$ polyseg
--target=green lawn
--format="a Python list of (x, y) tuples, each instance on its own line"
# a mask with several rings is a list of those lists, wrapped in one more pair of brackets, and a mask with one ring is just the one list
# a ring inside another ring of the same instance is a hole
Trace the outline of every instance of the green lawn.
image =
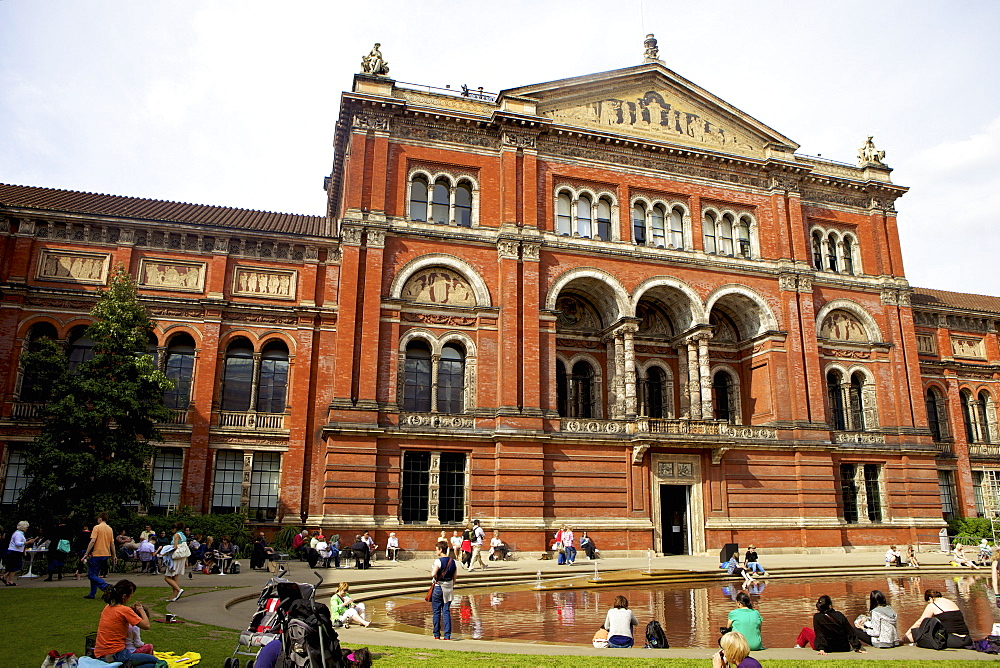
[[(33, 589), (27, 587), (5, 588), (0, 596), (0, 628), (3, 638), (0, 648), (0, 668), (38, 668), (49, 649), (83, 654), (85, 634), (95, 630), (103, 605), (102, 601), (82, 599), (86, 589), (81, 588)], [(569, 656), (547, 656), (448, 651), (439, 649), (404, 649), (389, 647), (371, 646), (377, 665), (394, 666), (419, 665), (468, 667), (471, 662), (480, 662), (484, 665), (521, 668), (548, 667), (576, 667), (584, 663), (594, 663), (594, 659)], [(201, 666), (221, 667), (225, 658), (231, 655), (237, 640), (237, 631), (190, 622), (170, 626), (154, 622), (151, 629), (142, 633), (143, 638), (159, 650), (179, 652), (196, 651), (202, 655)], [(828, 660), (815, 665), (836, 668), (871, 666), (879, 668), (956, 668), (986, 665), (976, 661), (880, 661), (874, 664), (861, 660)], [(679, 668), (709, 667), (709, 660), (675, 659), (644, 660), (636, 657), (609, 657), (600, 659), (600, 666), (669, 666)], [(164, 617), (168, 588), (142, 586), (137, 597), (151, 607), (154, 619)], [(803, 661), (766, 661), (767, 668), (797, 668)]]

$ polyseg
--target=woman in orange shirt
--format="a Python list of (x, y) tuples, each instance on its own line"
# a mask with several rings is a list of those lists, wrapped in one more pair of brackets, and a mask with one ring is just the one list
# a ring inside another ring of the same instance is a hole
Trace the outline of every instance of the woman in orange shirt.
[(136, 589), (135, 584), (128, 580), (122, 580), (104, 590), (102, 598), (108, 604), (102, 611), (98, 627), (96, 644), (94, 650), (95, 657), (106, 662), (117, 661), (121, 662), (128, 661), (134, 666), (155, 664), (157, 660), (154, 656), (148, 654), (134, 653), (125, 646), (130, 625), (147, 631), (150, 627), (148, 616), (140, 603), (128, 604)]

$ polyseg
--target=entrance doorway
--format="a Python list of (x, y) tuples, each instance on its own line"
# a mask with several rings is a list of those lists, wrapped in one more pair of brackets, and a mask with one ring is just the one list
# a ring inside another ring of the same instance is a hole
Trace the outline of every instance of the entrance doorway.
[(660, 510), (662, 545), (662, 554), (689, 554), (688, 527), (688, 510), (690, 486), (660, 484)]

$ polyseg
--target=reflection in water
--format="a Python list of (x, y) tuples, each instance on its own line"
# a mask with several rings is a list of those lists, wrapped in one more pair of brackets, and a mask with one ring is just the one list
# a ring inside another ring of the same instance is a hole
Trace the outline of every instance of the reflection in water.
[[(474, 639), (571, 644), (590, 644), (594, 631), (602, 624), (616, 594), (625, 594), (640, 624), (635, 635), (642, 639), (646, 622), (654, 618), (660, 620), (673, 647), (710, 647), (716, 645), (719, 627), (727, 625), (727, 614), (734, 608), (738, 582), (727, 585), (684, 587), (661, 585), (598, 589), (496, 591), (456, 595), (452, 607), (455, 634)], [(824, 593), (832, 597), (836, 608), (851, 619), (867, 610), (869, 592), (875, 588), (884, 591), (898, 614), (901, 634), (923, 612), (923, 590), (935, 587), (960, 605), (974, 637), (985, 637), (1000, 614), (987, 593), (989, 578), (963, 574), (958, 576), (875, 577), (860, 579), (773, 580), (748, 590), (764, 619), (763, 638), (767, 647), (791, 647), (802, 626), (810, 625), (816, 599)], [(431, 634), (431, 611), (428, 603), (399, 601), (386, 603), (386, 616), (395, 630), (421, 629)]]

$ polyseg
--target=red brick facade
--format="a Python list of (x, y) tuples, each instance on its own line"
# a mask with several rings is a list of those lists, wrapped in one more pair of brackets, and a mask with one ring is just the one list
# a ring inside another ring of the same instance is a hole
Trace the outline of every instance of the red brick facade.
[[(2, 313), (0, 317), (0, 449), (8, 463), (37, 427), (19, 377), (17, 359), (35, 325), (49, 322), (59, 338), (72, 338), (112, 265), (131, 270), (154, 317), (161, 364), (181, 363), (180, 333), (195, 342), (189, 402), (164, 431), (176, 473), (183, 482), (171, 503), (210, 513), (213, 507), (247, 506), (263, 521), (301, 523), (343, 535), (370, 528), (380, 543), (394, 530), (405, 548), (427, 549), (435, 535), (477, 517), (521, 550), (542, 550), (545, 532), (565, 522), (592, 534), (603, 550), (703, 552), (747, 540), (773, 548), (860, 547), (933, 540), (945, 512), (970, 516), (993, 508), (983, 469), (1000, 468), (993, 400), (998, 388), (1000, 300), (911, 289), (904, 276), (893, 201), (907, 189), (893, 185), (879, 155), (869, 153), (858, 167), (797, 155), (793, 142), (653, 61), (639, 67), (505, 91), (497, 99), (410, 90), (383, 77), (360, 75), (342, 101), (326, 217), (292, 216), (0, 185)], [(223, 386), (234, 387), (239, 347), (253, 363), (248, 409), (228, 410)], [(928, 391), (936, 392), (937, 420), (927, 421)], [(285, 363), (288, 393), (273, 392)], [(9, 464), (5, 484), (18, 484)]]

